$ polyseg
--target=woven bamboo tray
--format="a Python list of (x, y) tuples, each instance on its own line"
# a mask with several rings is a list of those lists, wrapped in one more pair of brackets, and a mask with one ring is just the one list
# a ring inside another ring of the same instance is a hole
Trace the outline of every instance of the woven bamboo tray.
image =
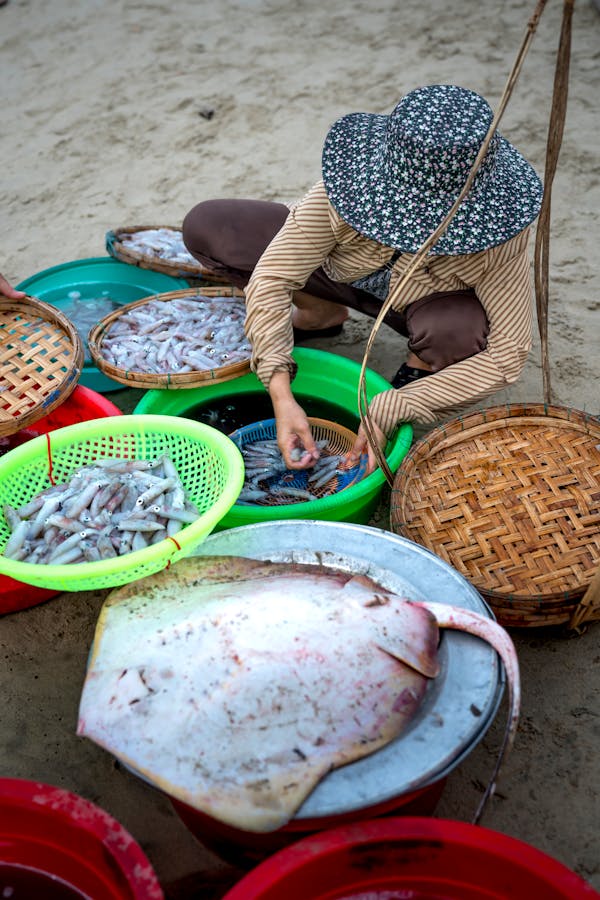
[(200, 281), (204, 284), (228, 284), (227, 279), (204, 266), (199, 262), (189, 262), (165, 259), (155, 255), (145, 254), (136, 251), (128, 245), (127, 236), (142, 231), (164, 228), (181, 234), (181, 228), (169, 225), (141, 225), (122, 227), (106, 232), (105, 239), (106, 250), (113, 257), (123, 262), (188, 280), (193, 282)]
[[(563, 624), (570, 621), (600, 562), (600, 420), (574, 409), (540, 404), (513, 404), (491, 408), (455, 419), (429, 432), (412, 447), (396, 474), (392, 490), (390, 510), (391, 530), (427, 547), (466, 577), (490, 603), (501, 625), (527, 627)], [(599, 614), (591, 607), (586, 613), (589, 619)]]
[(192, 388), (227, 381), (248, 373), (250, 369), (250, 359), (211, 369), (180, 373), (150, 373), (119, 368), (107, 361), (102, 354), (102, 341), (116, 320), (122, 315), (137, 307), (145, 305), (154, 300), (169, 301), (181, 298), (199, 295), (206, 297), (244, 297), (244, 292), (231, 286), (212, 286), (195, 289), (191, 288), (149, 296), (121, 307), (105, 316), (98, 324), (91, 329), (88, 339), (88, 345), (93, 361), (97, 368), (109, 377), (127, 386), (148, 389), (179, 389)]
[(47, 415), (67, 398), (75, 388), (81, 373), (84, 356), (82, 341), (74, 324), (55, 307), (29, 296), (14, 301), (0, 294), (0, 436), (11, 435), (31, 425)]

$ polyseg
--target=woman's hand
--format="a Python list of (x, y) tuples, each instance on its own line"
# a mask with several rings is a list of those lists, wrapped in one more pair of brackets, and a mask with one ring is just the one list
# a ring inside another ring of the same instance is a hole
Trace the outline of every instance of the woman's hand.
[(6, 279), (5, 279), (0, 272), (0, 294), (10, 299), (21, 299), (26, 296), (25, 292), (14, 289)]
[(277, 416), (277, 435), (278, 445), (288, 469), (304, 469), (312, 467), (320, 455), (315, 443), (306, 414), (298, 404), (295, 402)]
[[(366, 432), (361, 423), (358, 433), (356, 441), (346, 457), (348, 463), (353, 466), (358, 464), (363, 453), (368, 452), (368, 457), (366, 474), (370, 474), (377, 468), (378, 464), (375, 453), (368, 440)], [(379, 447), (383, 454), (387, 442), (387, 438), (383, 432), (375, 423), (370, 423)]]
[(289, 376), (287, 372), (277, 372), (272, 376), (269, 386), (269, 391), (273, 405), (277, 426), (277, 441), (285, 463), (289, 469), (305, 469), (313, 466), (320, 454), (314, 440), (306, 414), (293, 396), (290, 386)]

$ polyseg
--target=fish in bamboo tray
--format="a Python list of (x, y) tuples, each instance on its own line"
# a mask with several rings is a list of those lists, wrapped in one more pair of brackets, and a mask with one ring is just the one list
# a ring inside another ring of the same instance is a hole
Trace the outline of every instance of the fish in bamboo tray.
[(119, 236), (119, 240), (126, 249), (145, 256), (194, 265), (198, 265), (197, 261), (184, 245), (181, 231), (163, 227), (144, 229), (128, 233), (124, 233)]
[(158, 374), (174, 373), (179, 374), (201, 370), (210, 370), (249, 360), (251, 349), (244, 331), (246, 310), (243, 298), (233, 297), (209, 297), (196, 294), (169, 300), (154, 299), (123, 312), (112, 322), (103, 336), (100, 348), (101, 356), (112, 366), (130, 371)]

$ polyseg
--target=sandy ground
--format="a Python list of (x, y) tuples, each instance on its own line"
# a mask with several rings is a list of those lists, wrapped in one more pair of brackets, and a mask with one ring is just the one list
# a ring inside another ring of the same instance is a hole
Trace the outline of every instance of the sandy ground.
[[(0, 270), (15, 283), (45, 268), (70, 260), (103, 255), (106, 230), (130, 224), (178, 224), (193, 203), (216, 196), (244, 196), (289, 201), (300, 195), (319, 177), (321, 143), (332, 120), (351, 111), (389, 112), (404, 91), (425, 83), (454, 82), (485, 94), (493, 106), (498, 101), (534, 5), (514, 0), (482, 3), (477, 0), (381, 0), (367, 5), (354, 0), (242, 0), (154, 2), (12, 0), (0, 10), (0, 80), (2, 100), (0, 198)], [(4, 696), (0, 748), (0, 775), (37, 779), (78, 792), (116, 816), (144, 847), (170, 898), (217, 897), (240, 873), (204, 849), (178, 820), (165, 798), (116, 765), (110, 755), (74, 734), (85, 661), (104, 592), (64, 594), (48, 603), (0, 619), (0, 682)], [(523, 712), (516, 745), (484, 824), (531, 843), (571, 867), (600, 890), (599, 624), (577, 637), (540, 629), (514, 634), (521, 662), (524, 692)], [(562, 153), (553, 191), (550, 281), (550, 351), (554, 402), (599, 414), (597, 223), (600, 209), (597, 100), (600, 89), (600, 13), (593, 3), (581, 0), (575, 8), (569, 103)], [(542, 173), (562, 3), (549, 0), (501, 128)], [(437, 815), (469, 821), (489, 774), (504, 724), (501, 713), (481, 744), (449, 778)], [(371, 323), (354, 315), (341, 339), (315, 345), (361, 361)], [(520, 383), (493, 402), (543, 399), (539, 351), (536, 345)], [(390, 378), (403, 352), (397, 338), (383, 328), (368, 364)], [(131, 411), (142, 393), (124, 390), (110, 396), (124, 412)], [(388, 524), (385, 493), (375, 524)]]

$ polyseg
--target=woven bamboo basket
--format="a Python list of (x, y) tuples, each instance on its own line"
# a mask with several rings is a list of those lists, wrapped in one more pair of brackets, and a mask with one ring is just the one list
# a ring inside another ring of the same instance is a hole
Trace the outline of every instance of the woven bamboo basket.
[(67, 398), (75, 388), (81, 373), (84, 356), (82, 341), (74, 324), (56, 308), (30, 296), (15, 300), (0, 295), (0, 436), (11, 435), (31, 425), (47, 415)]
[(181, 373), (153, 373), (120, 368), (107, 361), (102, 354), (102, 343), (112, 326), (119, 317), (135, 308), (145, 305), (154, 300), (169, 301), (192, 296), (215, 297), (243, 297), (244, 293), (240, 289), (224, 285), (199, 288), (196, 293), (191, 288), (148, 296), (111, 312), (91, 329), (88, 339), (89, 350), (96, 367), (109, 377), (127, 386), (148, 389), (181, 389), (198, 387), (204, 384), (213, 384), (230, 380), (250, 372), (250, 358), (230, 364), (210, 369)]
[(501, 625), (525, 627), (566, 624), (574, 617), (581, 620), (600, 617), (600, 609), (589, 606), (583, 616), (577, 615), (579, 603), (600, 564), (600, 420), (575, 409), (540, 404), (508, 404), (459, 417), (437, 427), (420, 439), (406, 456), (393, 481), (390, 509), (391, 530), (428, 548), (464, 575), (490, 603)]
[(193, 283), (197, 281), (203, 284), (228, 284), (227, 279), (204, 266), (199, 262), (191, 262), (165, 259), (155, 255), (146, 254), (133, 250), (127, 237), (138, 232), (162, 228), (181, 234), (182, 229), (171, 225), (140, 225), (122, 227), (106, 232), (105, 239), (106, 250), (113, 257), (123, 262), (188, 280)]

